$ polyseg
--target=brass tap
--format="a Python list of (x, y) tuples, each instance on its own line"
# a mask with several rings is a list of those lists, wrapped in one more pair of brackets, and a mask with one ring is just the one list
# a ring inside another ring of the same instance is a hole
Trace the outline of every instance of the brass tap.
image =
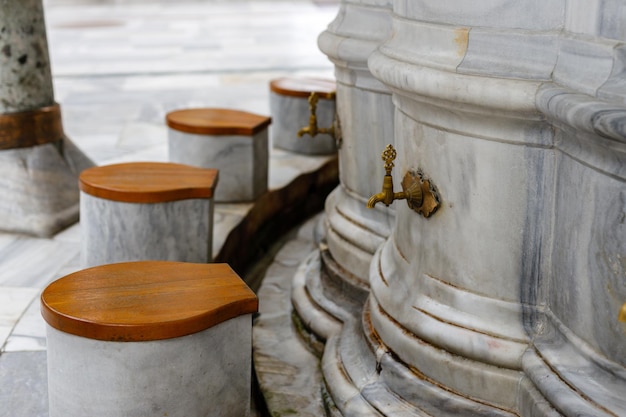
[(626, 322), (626, 303), (624, 304), (623, 304), (621, 308), (618, 316), (618, 320), (622, 322)]
[(393, 180), (391, 174), (397, 153), (390, 143), (385, 149), (381, 155), (382, 159), (385, 163), (384, 168), (386, 173), (383, 179), (382, 191), (370, 197), (366, 206), (372, 209), (379, 201), (388, 206), (395, 200), (406, 200), (407, 204), (411, 209), (427, 218), (437, 211), (440, 205), (440, 198), (436, 189), (430, 180), (424, 177), (424, 174), (419, 170), (406, 172), (402, 180), (402, 192), (394, 192)]
[(394, 166), (393, 162), (398, 154), (391, 144), (388, 144), (381, 156), (382, 159), (385, 163), (384, 168), (386, 172), (383, 181), (382, 191), (370, 197), (367, 203), (367, 208), (373, 208), (378, 202), (382, 202), (385, 206), (389, 206), (394, 200), (401, 200), (406, 198), (405, 193), (403, 192), (393, 192), (393, 180), (391, 173)]
[[(318, 134), (328, 134), (335, 139), (335, 128), (333, 124), (328, 128), (322, 128), (318, 127), (316, 112), (317, 105), (319, 98), (319, 94), (312, 91), (308, 99), (309, 105), (310, 114), (309, 121), (309, 125), (302, 128), (297, 132), (297, 136), (301, 137), (306, 134), (308, 134), (312, 137), (314, 137)], [(330, 99), (334, 98), (334, 93), (329, 93), (324, 96), (324, 98)]]

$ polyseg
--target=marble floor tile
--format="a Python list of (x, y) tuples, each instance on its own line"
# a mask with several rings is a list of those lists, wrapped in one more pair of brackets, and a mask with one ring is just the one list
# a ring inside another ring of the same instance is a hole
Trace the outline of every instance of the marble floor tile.
[(0, 350), (2, 350), (11, 333), (26, 309), (37, 296), (40, 290), (36, 288), (6, 287), (0, 287)]
[(56, 234), (53, 238), (53, 240), (61, 242), (76, 244), (80, 244), (80, 227), (78, 222), (77, 222)]
[(59, 270), (55, 274), (52, 280), (58, 279), (75, 272), (79, 271), (82, 267), (80, 250), (80, 246), (75, 256), (61, 266)]
[(47, 370), (46, 352), (18, 352), (4, 353), (0, 355), (0, 381), (4, 382), (0, 385), (0, 417), (48, 417)]
[(37, 351), (46, 350), (46, 324), (41, 314), (39, 296), (39, 291), (36, 296), (32, 301), (24, 313), (8, 338), (2, 352)]
[(48, 7), (47, 16), (51, 57), (55, 76), (62, 77), (90, 74), (125, 74), (211, 71), (256, 70), (275, 68), (325, 67), (327, 61), (318, 49), (315, 41), (318, 35), (334, 17), (335, 8), (320, 8), (305, 2), (294, 4), (287, 2), (241, 2), (230, 6), (213, 3), (174, 5), (164, 4), (139, 7), (114, 5), (58, 7)]
[(162, 144), (133, 151), (121, 153), (116, 156), (100, 161), (99, 165), (115, 164), (119, 163), (134, 162), (168, 162), (167, 151), (167, 144)]
[(18, 236), (9, 244), (0, 248), (0, 287), (23, 287), (42, 288), (50, 282), (60, 268), (74, 257), (79, 251), (77, 244), (45, 239), (40, 239)]
[(165, 144), (167, 143), (167, 128), (161, 124), (159, 125), (141, 121), (126, 123), (119, 134), (116, 147), (120, 149), (137, 150), (145, 149), (147, 147), (152, 147)]

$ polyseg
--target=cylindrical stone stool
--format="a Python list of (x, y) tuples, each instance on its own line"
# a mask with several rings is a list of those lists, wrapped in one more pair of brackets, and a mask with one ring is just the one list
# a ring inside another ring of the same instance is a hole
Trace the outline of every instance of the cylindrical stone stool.
[(315, 93), (318, 97), (315, 111), (316, 127), (321, 130), (327, 130), (334, 127), (335, 115), (335, 97), (336, 83), (331, 80), (308, 78), (296, 78), (285, 77), (270, 81), (270, 110), (273, 121), (271, 132), (271, 139), (273, 147), (303, 154), (317, 155), (330, 154), (336, 152), (336, 139), (331, 134), (320, 132), (313, 132), (309, 129), (311, 118), (311, 108), (309, 100), (311, 93)]
[(215, 168), (220, 170), (220, 186), (215, 195), (215, 202), (234, 202), (251, 201), (267, 191), (268, 173), (268, 127), (271, 122), (271, 118), (237, 110), (209, 108), (179, 110), (168, 113), (166, 119), (168, 127), (169, 161), (207, 168)]
[(193, 262), (210, 262), (212, 257), (213, 211), (213, 197), (219, 171), (171, 163), (153, 163), (137, 162), (94, 167), (83, 171), (79, 176), (80, 198), (80, 221), (82, 237), (82, 263), (84, 267), (134, 260), (163, 260)]
[(227, 264), (201, 264), (155, 261), (144, 261), (105, 265), (83, 270), (66, 276), (50, 284), (41, 295), (41, 312), (47, 324), (47, 356), (50, 417), (134, 417), (157, 416), (182, 417), (219, 416), (248, 417), (250, 408), (251, 360), (251, 315), (258, 310), (258, 301), (255, 295)]

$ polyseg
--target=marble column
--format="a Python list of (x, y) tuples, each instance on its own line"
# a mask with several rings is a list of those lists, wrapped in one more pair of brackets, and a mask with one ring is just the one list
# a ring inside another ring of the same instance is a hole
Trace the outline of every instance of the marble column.
[(366, 208), (367, 198), (381, 190), (384, 172), (381, 151), (388, 144), (394, 142), (393, 106), (389, 89), (372, 76), (367, 64), (368, 57), (391, 32), (391, 2), (387, 0), (342, 1), (337, 17), (318, 38), (319, 47), (335, 65), (336, 89), (336, 105), (341, 134), (338, 145), (340, 176), (340, 184), (326, 200), (323, 232), (319, 251), (307, 259), (305, 268), (301, 268), (294, 278), (292, 285), (292, 300), (296, 319), (309, 333), (309, 338), (322, 343), (313, 343), (312, 348), (320, 350), (323, 366), (324, 389), (331, 394), (325, 397), (329, 403), (354, 400), (348, 408), (355, 410), (358, 415), (367, 415), (371, 408), (355, 391), (349, 376), (349, 370), (337, 372), (337, 364), (344, 363), (349, 367), (350, 358), (360, 359), (352, 347), (365, 346), (360, 339), (363, 333), (360, 318), (360, 312), (369, 293), (368, 270), (375, 252), (390, 234), (394, 219), (394, 208), (381, 206), (371, 209)]
[[(368, 70), (392, 92), (394, 111), (394, 142), (398, 152), (394, 177), (419, 169), (438, 189), (443, 204), (434, 216), (425, 219), (402, 202), (395, 202), (395, 222), (388, 238), (379, 246), (366, 273), (353, 267), (352, 272), (369, 283), (370, 292), (364, 308), (350, 319), (343, 317), (340, 335), (327, 340), (321, 364), (329, 396), (340, 415), (483, 416), (617, 416), (626, 414), (626, 325), (617, 319), (626, 295), (626, 129), (626, 91), (624, 81), (625, 4), (613, 0), (585, 2), (579, 0), (541, 1), (482, 0), (478, 1), (397, 0), (393, 3), (392, 30), (368, 56)], [(345, 190), (362, 192), (367, 175), (352, 167), (380, 164), (353, 134), (354, 145), (343, 156), (341, 178)], [(338, 102), (340, 115), (354, 113), (354, 120), (371, 120), (356, 94)], [(339, 31), (354, 4), (347, 1), (329, 30)], [(363, 50), (360, 43), (335, 42), (343, 57)], [(351, 27), (372, 34), (372, 23), (361, 15)], [(328, 229), (329, 250), (338, 263), (345, 259), (332, 245), (332, 226)], [(330, 225), (335, 206), (333, 194), (326, 205)], [(369, 134), (368, 146), (385, 146)], [(364, 215), (343, 216), (358, 223)], [(341, 83), (341, 60), (335, 62)]]
[[(342, 1), (337, 17), (318, 38), (319, 47), (335, 65), (337, 114), (341, 133), (338, 139), (340, 184), (326, 200), (320, 247), (307, 261), (310, 266), (295, 276), (292, 289), (292, 300), (297, 318), (315, 339), (325, 344), (340, 337), (341, 328), (358, 326), (357, 312), (361, 310), (369, 291), (367, 272), (372, 258), (377, 248), (389, 235), (394, 216), (393, 210), (381, 206), (373, 210), (365, 208), (369, 195), (378, 191), (382, 185), (382, 163), (379, 149), (393, 140), (393, 108), (390, 91), (372, 76), (367, 66), (368, 57), (388, 34), (391, 28), (390, 1), (359, 1)], [(365, 31), (360, 25), (365, 20), (370, 27)], [(327, 348), (324, 354), (333, 355)]]
[(0, 230), (44, 236), (49, 235), (78, 220), (79, 193), (77, 186), (77, 176), (80, 171), (93, 164), (63, 134), (60, 110), (54, 99), (42, 0), (0, 1), (0, 195)]
[(371, 194), (378, 192), (382, 185), (383, 164), (380, 158), (380, 154), (385, 145), (393, 142), (393, 108), (390, 91), (373, 77), (367, 66), (367, 59), (379, 44), (389, 35), (391, 28), (391, 2), (387, 0), (342, 1), (337, 17), (318, 38), (319, 47), (335, 65), (337, 88), (336, 103), (341, 132), (339, 148), (340, 185), (326, 201), (326, 240), (330, 255), (346, 275), (350, 275), (355, 285), (365, 290), (369, 287), (367, 272), (373, 253), (389, 234), (393, 223), (393, 210), (381, 207), (371, 210), (365, 208), (365, 203)]
[(553, 69), (551, 80), (541, 85), (536, 94), (536, 106), (554, 129), (555, 157), (554, 182), (549, 189), (554, 197), (550, 223), (552, 230), (551, 247), (543, 254), (551, 259), (544, 279), (549, 290), (545, 295), (540, 327), (534, 328), (532, 346), (524, 355), (522, 363), (524, 371), (549, 402), (564, 415), (626, 416), (626, 324), (618, 320), (621, 307), (626, 297), (626, 96), (625, 79), (626, 3), (612, 0), (585, 2), (570, 0), (565, 3), (564, 34), (558, 38), (557, 49), (558, 59)]

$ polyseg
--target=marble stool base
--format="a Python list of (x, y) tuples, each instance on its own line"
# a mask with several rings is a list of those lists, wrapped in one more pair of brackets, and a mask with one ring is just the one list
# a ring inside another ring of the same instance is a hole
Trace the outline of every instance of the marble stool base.
[(139, 162), (95, 167), (82, 172), (79, 178), (82, 244), (81, 251), (82, 265), (86, 267), (119, 262), (141, 260), (157, 260), (204, 263), (212, 262), (213, 210), (213, 196), (218, 174), (216, 170), (204, 169), (173, 163), (143, 163)]
[[(327, 129), (334, 125), (335, 119), (335, 81), (303, 78), (280, 78), (270, 81), (270, 111), (273, 122), (271, 129), (271, 142), (273, 147), (301, 154), (316, 155), (324, 155), (331, 154), (337, 151), (336, 140), (332, 135), (325, 133), (319, 133), (312, 135), (301, 130), (310, 125), (311, 110), (308, 98), (312, 92), (317, 93), (319, 98), (316, 107), (316, 117), (318, 129)], [(301, 132), (300, 137), (297, 132)]]
[(109, 263), (139, 260), (164, 260), (203, 263), (212, 261), (213, 211), (213, 201), (209, 199), (191, 199), (158, 203), (131, 203), (106, 200), (81, 192), (80, 198), (81, 226), (81, 262), (84, 267), (100, 265)]
[(47, 326), (47, 346), (50, 417), (82, 417), (87, 416), (110, 417), (134, 417), (157, 416), (179, 417), (222, 416), (240, 417), (249, 415), (250, 405), (251, 362), (241, 358), (249, 358), (251, 350), (251, 314), (235, 318), (199, 333), (173, 339), (143, 342), (115, 342), (94, 340), (65, 333)]
[(252, 323), (252, 315), (258, 311), (258, 297), (227, 264), (206, 264), (158, 261), (142, 261), (103, 265), (75, 272), (49, 284), (41, 294), (41, 313), (47, 324), (47, 349), (49, 417), (142, 417), (146, 416), (197, 417), (213, 416), (234, 417), (247, 416), (250, 410)]
[(200, 167), (218, 169), (220, 173), (220, 185), (215, 193), (215, 202), (237, 202), (252, 201), (267, 191), (268, 177), (268, 128), (271, 118), (234, 110), (206, 108), (174, 111), (167, 115), (169, 157), (169, 161)]

